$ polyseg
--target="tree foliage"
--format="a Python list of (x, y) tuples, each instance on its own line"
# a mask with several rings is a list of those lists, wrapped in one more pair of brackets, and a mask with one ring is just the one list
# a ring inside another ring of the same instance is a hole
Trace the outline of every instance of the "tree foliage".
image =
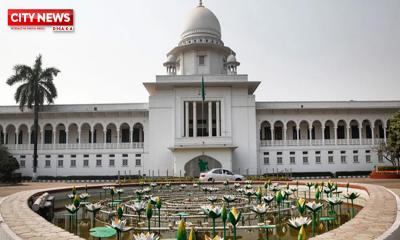
[(378, 154), (382, 155), (383, 158), (390, 162), (394, 166), (400, 166), (400, 112), (396, 112), (389, 120), (388, 130), (388, 134), (386, 143), (381, 143), (377, 148)]
[(6, 147), (2, 145), (0, 145), (0, 179), (3, 181), (8, 181), (12, 180), (12, 174), (15, 170), (19, 169), (19, 164), (17, 160), (12, 156), (11, 155)]

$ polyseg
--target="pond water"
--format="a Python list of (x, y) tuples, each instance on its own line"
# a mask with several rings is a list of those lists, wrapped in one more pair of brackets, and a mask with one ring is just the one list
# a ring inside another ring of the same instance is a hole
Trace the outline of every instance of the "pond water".
[[(293, 191), (278, 207), (276, 201), (271, 202), (266, 214), (258, 215), (249, 209), (258, 204), (258, 200), (254, 195), (249, 198), (232, 185), (226, 186), (215, 184), (216, 191), (206, 192), (201, 187), (188, 185), (184, 187), (178, 185), (167, 188), (158, 186), (151, 190), (146, 194), (140, 195), (142, 201), (151, 196), (159, 196), (162, 201), (160, 220), (161, 228), (158, 228), (158, 209), (153, 207), (153, 216), (150, 221), (151, 232), (156, 233), (163, 239), (175, 239), (177, 225), (180, 219), (185, 219), (188, 233), (191, 225), (203, 228), (196, 231), (197, 239), (204, 239), (204, 234), (211, 235), (212, 219), (206, 216), (201, 207), (210, 204), (209, 197), (218, 199), (212, 204), (219, 207), (224, 204), (223, 196), (228, 194), (236, 197), (235, 201), (231, 203), (229, 207), (235, 206), (243, 216), (237, 225), (237, 239), (252, 240), (269, 239), (273, 240), (282, 239), (297, 240), (298, 230), (290, 227), (288, 223), (290, 218), (300, 216), (295, 204), (298, 198), (306, 198), (309, 203), (315, 199), (309, 199), (308, 190), (305, 186), (298, 186), (298, 191)], [(82, 204), (77, 214), (71, 214), (65, 209), (65, 205), (72, 202), (67, 196), (71, 191), (52, 194), (56, 197), (55, 206), (56, 210), (52, 222), (58, 226), (85, 239), (92, 239), (88, 230), (93, 227), (93, 214), (86, 209)], [(355, 204), (353, 208), (344, 197), (342, 203), (331, 208), (327, 201), (327, 197), (324, 193), (320, 201), (323, 205), (322, 210), (318, 212), (317, 217), (315, 233), (317, 235), (336, 228), (348, 221), (362, 209)], [(96, 189), (90, 189), (87, 193), (91, 196), (85, 201), (102, 203), (102, 208), (95, 218), (95, 227), (109, 225), (116, 214), (116, 206), (110, 206), (111, 199), (110, 190)], [(148, 224), (145, 211), (141, 212), (141, 220), (136, 212), (128, 207), (123, 207), (124, 215), (128, 226), (133, 228), (132, 230), (121, 234), (120, 239), (129, 240), (133, 239), (133, 234), (147, 231)], [(134, 191), (144, 189), (141, 187), (122, 187), (124, 192), (121, 196), (121, 206), (125, 204), (130, 206), (137, 202), (139, 195)], [(254, 185), (250, 188), (254, 191), (260, 187), (263, 191), (263, 195), (275, 195), (271, 190), (265, 190), (263, 185)], [(221, 237), (223, 224), (221, 218), (216, 218), (216, 231)], [(312, 236), (312, 223), (305, 227), (307, 238)], [(227, 239), (232, 239), (232, 226), (227, 223)], [(260, 229), (259, 225), (270, 225), (270, 229)], [(304, 215), (311, 219), (311, 214), (308, 210)], [(118, 195), (114, 193), (113, 200), (119, 200)], [(335, 193), (334, 196), (342, 197), (341, 193)], [(86, 191), (78, 190), (78, 194)], [(179, 217), (179, 213), (186, 213)], [(279, 188), (286, 189), (285, 185)], [(117, 239), (116, 236), (108, 239)]]

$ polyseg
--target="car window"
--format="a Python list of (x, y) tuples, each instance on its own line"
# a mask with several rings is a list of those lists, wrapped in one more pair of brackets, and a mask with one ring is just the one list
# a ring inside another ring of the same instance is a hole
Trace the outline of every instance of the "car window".
[(221, 169), (217, 169), (212, 172), (215, 174), (222, 174), (222, 170)]
[(233, 175), (233, 173), (228, 170), (224, 170), (224, 174), (231, 175)]

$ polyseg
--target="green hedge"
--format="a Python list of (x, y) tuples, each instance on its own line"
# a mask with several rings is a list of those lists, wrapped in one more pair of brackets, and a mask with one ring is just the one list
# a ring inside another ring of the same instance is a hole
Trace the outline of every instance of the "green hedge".
[(394, 166), (379, 166), (378, 169), (378, 171), (393, 171), (400, 170), (400, 167)]

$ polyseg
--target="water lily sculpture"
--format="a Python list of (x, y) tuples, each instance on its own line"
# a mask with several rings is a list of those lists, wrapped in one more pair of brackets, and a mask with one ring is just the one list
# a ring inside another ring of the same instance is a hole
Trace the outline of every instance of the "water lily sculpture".
[(215, 220), (221, 216), (221, 208), (217, 206), (213, 205), (204, 205), (206, 206), (202, 206), (201, 208), (207, 216), (211, 218), (213, 222), (213, 224), (212, 235), (215, 236)]
[(89, 194), (85, 192), (86, 193), (82, 193), (79, 195), (80, 199), (84, 201), (88, 199), (90, 196)]
[(358, 198), (360, 195), (359, 193), (355, 192), (350, 192), (352, 193), (348, 193), (344, 195), (345, 198), (350, 200), (351, 201), (352, 209), (352, 216), (353, 218), (355, 214), (354, 205), (354, 200)]
[(252, 203), (251, 202), (251, 196), (255, 195), (255, 193), (254, 189), (246, 189), (244, 192), (244, 193), (248, 198), (248, 204)]
[(208, 195), (207, 200), (213, 204), (214, 203), (219, 199), (215, 196), (209, 196)]
[(138, 221), (140, 222), (141, 213), (146, 207), (146, 202), (142, 201), (137, 201), (132, 205), (125, 205), (130, 208), (138, 214)]
[(153, 213), (153, 206), (149, 201), (147, 204), (146, 210), (146, 214), (148, 222), (148, 231), (150, 232), (151, 221), (150, 223)]
[(235, 208), (237, 207), (233, 207), (230, 211), (228, 215), (228, 218), (233, 227), (233, 240), (235, 240), (237, 239), (236, 232), (236, 228), (237, 224), (239, 221), (241, 217), (241, 213)]
[(126, 220), (122, 220), (116, 216), (111, 222), (111, 226), (119, 232), (124, 230), (126, 224)]
[(271, 192), (272, 190), (275, 194), (277, 191), (280, 191), (280, 189), (279, 185), (275, 184), (274, 183), (271, 187)]
[(229, 204), (235, 201), (236, 200), (236, 196), (234, 195), (223, 195), (223, 199), (227, 204), (229, 209)]
[(321, 203), (317, 203), (314, 201), (306, 204), (307, 209), (312, 213), (312, 232), (314, 237), (315, 235), (317, 216), (317, 212), (322, 209), (322, 205), (323, 206)]
[(184, 220), (180, 220), (179, 224), (177, 229), (176, 240), (187, 240), (187, 236), (186, 229), (185, 221)]
[(301, 198), (299, 198), (296, 202), (296, 207), (297, 209), (301, 216), (302, 215), (305, 213), (306, 207), (306, 203), (305, 199)]
[(300, 229), (303, 226), (308, 226), (311, 222), (311, 220), (307, 217), (295, 217), (297, 218), (293, 218), (289, 219), (289, 223), (288, 221), (289, 226), (290, 226), (296, 229)]
[(240, 183), (234, 183), (234, 187), (237, 188), (239, 188), (240, 187)]
[(100, 211), (100, 210), (102, 207), (100, 203), (92, 203), (85, 205), (86, 209), (90, 212), (92, 212), (92, 228), (96, 227), (95, 226), (95, 221), (97, 212)]
[(282, 194), (282, 191), (277, 191), (275, 195), (276, 205), (277, 203), (278, 209), (278, 216), (280, 219), (280, 211), (281, 203), (282, 203), (284, 198)]
[(77, 233), (78, 221), (78, 216), (77, 214), (79, 210), (80, 206), (80, 199), (78, 195), (75, 195), (74, 199), (72, 203), (65, 206), (65, 207), (70, 214), (75, 214), (75, 219), (76, 231)]
[(258, 215), (256, 216), (259, 216), (260, 222), (263, 222), (264, 217), (263, 217), (266, 212), (267, 212), (268, 206), (265, 204), (257, 204), (259, 205), (254, 205), (249, 209)]
[(267, 196), (263, 196), (262, 198), (264, 202), (268, 205), (270, 205), (270, 204), (274, 199), (274, 195), (265, 195)]
[(137, 198), (140, 202), (142, 198), (142, 196), (145, 192), (142, 190), (136, 190), (135, 192), (137, 196)]
[(115, 188), (111, 187), (113, 188), (110, 188), (110, 192), (112, 200), (112, 203), (114, 201), (113, 198), (114, 200)]
[(332, 198), (328, 198), (327, 200), (331, 208), (331, 214), (335, 214), (334, 208), (336, 205), (340, 205), (344, 202), (343, 201), (340, 197), (330, 197)]
[(115, 190), (118, 195), (118, 198), (121, 199), (121, 194), (125, 193), (124, 192), (124, 189), (117, 189)]
[(134, 234), (134, 240), (160, 240), (158, 239), (160, 238), (153, 233), (149, 233), (149, 232), (145, 234), (144, 233), (136, 234), (138, 235)]

